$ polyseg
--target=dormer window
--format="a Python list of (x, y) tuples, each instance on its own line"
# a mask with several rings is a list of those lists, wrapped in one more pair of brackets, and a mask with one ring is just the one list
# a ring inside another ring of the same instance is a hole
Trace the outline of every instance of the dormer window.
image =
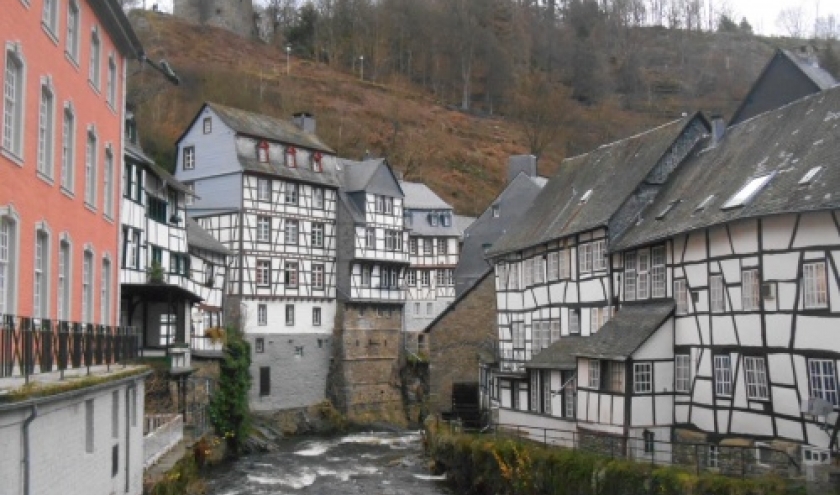
[(269, 163), (269, 144), (265, 141), (261, 141), (257, 147), (257, 158), (260, 163)]
[(437, 213), (433, 213), (429, 214), (429, 221), (431, 226), (438, 226), (439, 221), (439, 217)]
[(500, 208), (498, 204), (495, 204), (491, 206), (492, 217), (497, 218), (500, 216)]
[(450, 227), (452, 223), (452, 219), (450, 214), (446, 213), (441, 215), (441, 224), (446, 227)]
[(592, 195), (592, 189), (588, 189), (583, 195), (580, 200), (580, 204), (585, 204), (590, 198)]
[(322, 160), (323, 156), (320, 152), (316, 152), (312, 154), (312, 170), (317, 173), (321, 173), (323, 170)]
[(296, 150), (293, 146), (286, 147), (285, 162), (286, 166), (290, 168), (296, 168), (297, 165), (296, 160)]

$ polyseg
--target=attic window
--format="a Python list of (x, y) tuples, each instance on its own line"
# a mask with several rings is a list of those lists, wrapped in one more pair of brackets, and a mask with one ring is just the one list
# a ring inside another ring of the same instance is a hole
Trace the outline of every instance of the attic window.
[(806, 185), (811, 183), (816, 176), (821, 170), (823, 166), (817, 166), (810, 169), (802, 178), (799, 182), (799, 185)]
[(695, 209), (695, 213), (702, 211), (704, 209), (710, 205), (713, 200), (714, 200), (715, 196), (716, 195), (712, 194), (705, 198)]
[(582, 196), (579, 203), (583, 204), (587, 202), (590, 198), (592, 194), (592, 189), (588, 189)]
[(721, 209), (728, 209), (743, 206), (761, 190), (769, 181), (772, 178), (773, 174), (769, 174), (751, 179), (734, 195), (725, 203), (721, 207)]
[(451, 226), (451, 215), (446, 213), (441, 215), (441, 222), (442, 226), (448, 227)]
[(210, 134), (212, 131), (212, 121), (211, 117), (205, 117), (203, 120), (203, 133), (206, 134)]
[(257, 147), (257, 157), (259, 162), (264, 163), (269, 163), (269, 144), (265, 141), (261, 141)]
[(322, 160), (322, 155), (319, 151), (312, 154), (312, 170), (315, 172), (320, 173), (323, 171)]
[(664, 219), (667, 214), (678, 204), (683, 200), (674, 200), (669, 203), (655, 218), (658, 220), (660, 220)]
[(296, 160), (296, 149), (291, 146), (287, 146), (286, 151), (285, 158), (286, 166), (290, 168), (296, 168), (297, 165)]
[(500, 209), (498, 204), (495, 204), (491, 206), (492, 217), (498, 218), (500, 215)]
[(438, 226), (439, 218), (438, 214), (434, 213), (430, 213), (428, 217), (429, 218), (429, 222), (431, 226)]

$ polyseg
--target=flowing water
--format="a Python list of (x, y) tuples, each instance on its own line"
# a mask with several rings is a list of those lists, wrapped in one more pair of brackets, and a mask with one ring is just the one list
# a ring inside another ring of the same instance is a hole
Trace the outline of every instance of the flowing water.
[(288, 495), (301, 494), (334, 495), (444, 495), (450, 493), (444, 488), (443, 477), (430, 475), (427, 469), (428, 460), (423, 457), (420, 433), (392, 433), (375, 432), (351, 434), (343, 437), (290, 439), (281, 441), (278, 450), (269, 453), (250, 455), (227, 466), (207, 477), (208, 495)]

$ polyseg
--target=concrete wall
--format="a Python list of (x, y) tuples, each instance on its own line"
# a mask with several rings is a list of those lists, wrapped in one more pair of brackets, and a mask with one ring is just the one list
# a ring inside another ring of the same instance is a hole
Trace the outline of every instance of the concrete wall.
[(497, 335), (494, 277), (490, 273), (453, 305), (439, 320), (429, 327), (428, 331), (430, 348), (430, 405), (432, 412), (448, 411), (450, 409), (452, 384), (459, 382), (477, 382), (479, 377), (479, 351), (493, 355)]
[[(144, 376), (128, 378), (65, 394), (60, 398), (54, 396), (34, 400), (38, 414), (29, 425), (30, 468), (29, 477), (29, 493), (71, 495), (120, 493), (141, 494), (143, 473), (143, 438)], [(19, 495), (24, 493), (24, 423), (32, 412), (31, 402), (0, 405), (0, 488), (0, 495)], [(92, 401), (93, 425), (93, 448), (90, 453), (86, 447), (87, 401)], [(117, 474), (112, 473), (113, 449), (117, 450)], [(113, 400), (116, 394), (117, 401), (115, 414)], [(114, 418), (117, 429), (112, 431)]]
[[(258, 333), (254, 332), (246, 334), (245, 338), (250, 342), (252, 350), (252, 364), (251, 368), (252, 384), (249, 394), (249, 399), (252, 410), (259, 411), (269, 411), (302, 407), (315, 404), (326, 399), (327, 378), (330, 364), (332, 336), (328, 334), (287, 333), (281, 334)], [(270, 390), (268, 395), (260, 395), (261, 367), (268, 367), (270, 371)], [(263, 352), (259, 352), (256, 343), (257, 339), (264, 339)]]

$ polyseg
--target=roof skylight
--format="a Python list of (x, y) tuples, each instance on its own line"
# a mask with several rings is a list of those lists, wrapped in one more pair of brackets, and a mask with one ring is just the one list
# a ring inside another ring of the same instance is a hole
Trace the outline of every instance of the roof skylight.
[(802, 178), (799, 182), (799, 185), (805, 185), (811, 183), (816, 176), (821, 170), (823, 166), (817, 166), (810, 169)]
[(658, 221), (664, 219), (667, 214), (678, 204), (683, 200), (681, 200), (677, 199), (672, 201), (655, 217)]
[(695, 213), (704, 209), (709, 206), (715, 197), (715, 193), (705, 198), (695, 209)]
[(583, 194), (580, 200), (580, 203), (586, 203), (590, 198), (592, 194), (593, 190), (591, 189), (589, 189)]
[(773, 174), (769, 174), (751, 179), (734, 195), (725, 203), (721, 207), (721, 209), (728, 209), (743, 206), (767, 184), (773, 176)]

